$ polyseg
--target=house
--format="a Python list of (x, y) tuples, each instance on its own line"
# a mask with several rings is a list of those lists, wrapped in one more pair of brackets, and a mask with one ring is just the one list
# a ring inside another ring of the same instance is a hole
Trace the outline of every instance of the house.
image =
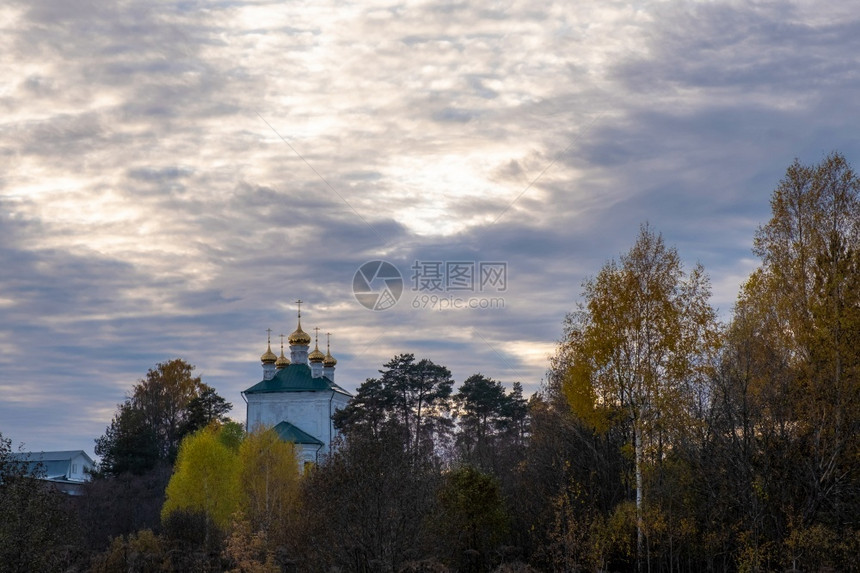
[(51, 483), (57, 490), (70, 495), (80, 495), (84, 483), (90, 480), (90, 474), (95, 468), (95, 463), (84, 450), (69, 450), (64, 451), (20, 452), (10, 454), (12, 461), (28, 464), (29, 473), (42, 480)]
[(271, 331), (266, 352), (261, 356), (263, 379), (241, 393), (247, 405), (246, 430), (251, 431), (258, 427), (273, 428), (282, 439), (294, 443), (300, 467), (304, 468), (319, 461), (320, 457), (330, 451), (331, 445), (338, 432), (333, 427), (331, 416), (337, 410), (346, 406), (353, 396), (334, 382), (334, 374), (337, 361), (330, 353), (330, 339), (325, 354), (320, 351), (317, 331), (314, 351), (308, 352), (312, 337), (301, 329), (301, 309), (299, 305), (297, 329), (288, 337), (291, 358), (285, 357), (282, 336), (280, 357), (271, 351)]

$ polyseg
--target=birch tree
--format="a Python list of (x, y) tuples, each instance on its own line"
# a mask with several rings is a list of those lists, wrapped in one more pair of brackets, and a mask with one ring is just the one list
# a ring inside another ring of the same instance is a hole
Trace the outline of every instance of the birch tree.
[(762, 340), (771, 354), (780, 358), (786, 372), (775, 396), (763, 405), (770, 411), (781, 406), (782, 433), (791, 446), (787, 453), (796, 479), (780, 488), (792, 497), (784, 505), (791, 508), (786, 518), (801, 530), (825, 520), (836, 532), (855, 528), (860, 470), (860, 281), (860, 179), (843, 156), (835, 152), (816, 165), (804, 165), (795, 160), (771, 196), (772, 218), (757, 231), (753, 250), (763, 261), (745, 286), (742, 294), (743, 310), (770, 317), (769, 335)]
[(715, 313), (709, 304), (710, 287), (708, 278), (699, 264), (686, 274), (677, 251), (666, 246), (661, 236), (644, 225), (632, 249), (617, 261), (609, 261), (595, 277), (584, 283), (584, 301), (575, 317), (567, 342), (572, 360), (562, 385), (573, 411), (599, 431), (621, 422), (632, 429), (632, 442), (637, 528), (637, 562), (640, 569), (645, 547), (643, 520), (645, 497), (644, 470), (649, 461), (659, 461), (670, 444), (674, 433), (689, 426), (699, 386), (708, 371), (708, 357), (718, 341)]
[(166, 519), (173, 511), (185, 511), (205, 513), (221, 530), (226, 530), (239, 501), (239, 467), (237, 454), (219, 439), (217, 428), (210, 426), (187, 437), (182, 441), (172, 477), (166, 489), (166, 501), (162, 509), (162, 519)]
[(264, 532), (267, 539), (274, 543), (285, 542), (290, 523), (295, 520), (299, 494), (299, 479), (298, 464), (293, 443), (282, 441), (273, 430), (260, 428), (247, 435), (239, 447), (239, 461), (240, 505), (245, 515), (256, 528)]

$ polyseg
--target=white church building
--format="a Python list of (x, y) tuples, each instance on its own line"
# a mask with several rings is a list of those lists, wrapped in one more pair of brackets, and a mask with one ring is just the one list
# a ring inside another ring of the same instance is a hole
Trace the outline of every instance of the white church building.
[(263, 379), (241, 393), (247, 405), (246, 430), (251, 431), (258, 427), (272, 427), (283, 440), (295, 443), (300, 467), (306, 467), (319, 461), (320, 456), (330, 451), (331, 444), (337, 434), (330, 417), (337, 410), (346, 406), (352, 396), (334, 382), (334, 374), (337, 361), (330, 353), (330, 340), (325, 355), (319, 349), (317, 330), (314, 350), (309, 352), (311, 336), (302, 330), (300, 301), (296, 301), (299, 305), (297, 329), (288, 337), (290, 357), (284, 355), (282, 334), (280, 356), (276, 356), (271, 349), (271, 333), (269, 338), (266, 352), (261, 356)]

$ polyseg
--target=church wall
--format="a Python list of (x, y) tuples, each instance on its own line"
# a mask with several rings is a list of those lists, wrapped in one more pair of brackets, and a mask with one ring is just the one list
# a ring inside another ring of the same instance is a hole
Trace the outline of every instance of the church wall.
[[(319, 447), (307, 444), (299, 444), (296, 448), (297, 459), (300, 471), (304, 471), (308, 464), (313, 464), (317, 463), (317, 451)], [(319, 453), (322, 453), (322, 448)]]
[(326, 444), (321, 453), (327, 452), (330, 441), (337, 435), (330, 423), (330, 407), (332, 412), (345, 406), (349, 398), (336, 393), (333, 399), (330, 392), (281, 392), (248, 395), (247, 415), (248, 429), (252, 430), (259, 425), (271, 427), (283, 421), (287, 421)]

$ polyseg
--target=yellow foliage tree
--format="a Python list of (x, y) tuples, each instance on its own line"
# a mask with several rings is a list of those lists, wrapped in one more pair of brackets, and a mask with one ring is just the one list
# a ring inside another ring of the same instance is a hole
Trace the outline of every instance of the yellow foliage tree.
[[(181, 444), (174, 472), (166, 491), (167, 499), (162, 509), (162, 520), (177, 511), (205, 514), (224, 533), (236, 529), (236, 522), (244, 525), (248, 532), (233, 532), (238, 538), (252, 536), (265, 555), (271, 555), (276, 548), (288, 545), (290, 527), (297, 514), (300, 478), (294, 444), (281, 440), (272, 429), (258, 428), (243, 437), (234, 423), (217, 427), (210, 426), (185, 438)], [(228, 552), (227, 557), (238, 564), (244, 559)]]
[(282, 542), (290, 520), (295, 514), (295, 509), (299, 495), (299, 473), (294, 443), (282, 441), (273, 430), (258, 428), (246, 436), (239, 448), (238, 454), (241, 489), (241, 506), (246, 517), (273, 542)]
[(665, 246), (662, 237), (647, 226), (642, 227), (637, 243), (620, 260), (607, 263), (594, 278), (585, 282), (585, 302), (571, 324), (564, 350), (568, 364), (562, 387), (574, 413), (601, 432), (614, 421), (628, 424), (633, 435), (637, 520), (637, 562), (641, 568), (644, 551), (643, 513), (644, 509), (643, 470), (648, 461), (659, 461), (670, 446), (674, 434), (688, 429), (694, 420), (691, 414), (701, 397), (700, 387), (708, 372), (710, 358), (719, 341), (715, 313), (708, 301), (710, 294), (709, 281), (700, 265), (685, 274), (676, 249)]
[(218, 527), (225, 529), (229, 526), (231, 517), (238, 507), (239, 497), (239, 458), (218, 436), (219, 429), (210, 426), (184, 439), (181, 444), (174, 471), (166, 490), (167, 499), (162, 509), (162, 520), (176, 510), (205, 513)]
[(254, 531), (248, 520), (243, 517), (234, 521), (231, 533), (227, 539), (224, 555), (234, 566), (228, 573), (277, 573), (282, 570), (277, 564), (274, 556), (274, 552), (269, 549), (266, 535), (264, 531)]

